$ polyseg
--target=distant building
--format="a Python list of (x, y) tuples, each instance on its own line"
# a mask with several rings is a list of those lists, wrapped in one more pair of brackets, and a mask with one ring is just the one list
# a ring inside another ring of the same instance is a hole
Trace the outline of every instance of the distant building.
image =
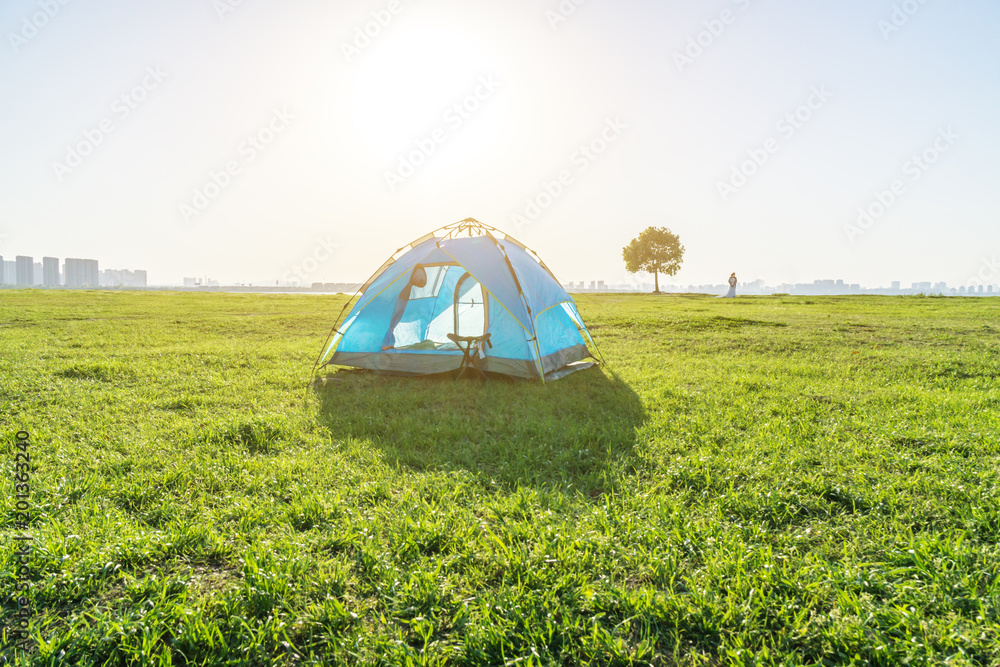
[(892, 281), (891, 284), (891, 289), (895, 291), (899, 291), (901, 288), (901, 282), (899, 281)]
[(110, 287), (147, 287), (147, 272), (143, 270), (132, 271), (127, 269), (119, 270), (108, 269), (100, 272), (100, 285)]
[(911, 284), (913, 290), (925, 291), (929, 291), (933, 288), (930, 282), (915, 282)]
[(43, 264), (43, 277), (42, 284), (46, 286), (60, 286), (60, 274), (59, 259), (51, 257), (43, 257), (42, 266)]
[(0, 264), (2, 264), (2, 275), (0, 275), (0, 283), (8, 285), (12, 285), (16, 284), (16, 261), (4, 261), (0, 257)]
[(67, 258), (64, 263), (64, 269), (65, 285), (69, 287), (96, 287), (100, 286), (100, 276), (98, 260), (71, 258)]
[(356, 283), (313, 283), (311, 289), (329, 292), (340, 293), (354, 293), (363, 285)]
[(206, 277), (204, 278), (189, 278), (185, 277), (183, 280), (183, 287), (217, 287), (221, 284), (217, 281)]
[(33, 258), (29, 256), (17, 256), (15, 261), (16, 263), (16, 284), (20, 286), (30, 286), (34, 285), (34, 267)]

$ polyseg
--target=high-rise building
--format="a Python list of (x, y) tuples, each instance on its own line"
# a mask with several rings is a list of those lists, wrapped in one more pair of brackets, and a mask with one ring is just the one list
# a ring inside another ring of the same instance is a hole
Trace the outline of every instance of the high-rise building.
[(892, 281), (891, 284), (891, 289), (896, 291), (900, 290), (901, 286), (901, 282), (899, 281)]
[(16, 261), (4, 261), (0, 257), (0, 284), (12, 285), (16, 284)]
[(84, 259), (83, 262), (84, 276), (86, 285), (94, 287), (99, 286), (99, 266), (97, 260), (88, 259)]
[(43, 257), (43, 279), (42, 284), (46, 286), (60, 286), (60, 278), (59, 259), (52, 257)]
[(71, 287), (98, 287), (100, 284), (98, 260), (89, 259), (67, 258), (64, 263), (64, 273), (66, 286)]
[(77, 287), (82, 286), (83, 277), (82, 260), (74, 258), (68, 258), (64, 260), (63, 269), (64, 282), (67, 287)]
[(16, 256), (16, 284), (20, 286), (29, 286), (34, 285), (34, 267), (33, 258), (29, 256)]

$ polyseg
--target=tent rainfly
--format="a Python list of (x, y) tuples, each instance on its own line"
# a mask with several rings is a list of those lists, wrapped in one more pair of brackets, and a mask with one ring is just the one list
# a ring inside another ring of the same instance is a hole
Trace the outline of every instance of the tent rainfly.
[(594, 345), (573, 300), (542, 261), (518, 241), (494, 228), (470, 218), (438, 229), (397, 251), (364, 285), (346, 318), (336, 323), (317, 363), (327, 365), (351, 366), (397, 375), (420, 375), (448, 372), (460, 368), (464, 353), (452, 338), (489, 336), (489, 345), (476, 346), (477, 365), (487, 372), (522, 378), (556, 379), (593, 364), (585, 339)]

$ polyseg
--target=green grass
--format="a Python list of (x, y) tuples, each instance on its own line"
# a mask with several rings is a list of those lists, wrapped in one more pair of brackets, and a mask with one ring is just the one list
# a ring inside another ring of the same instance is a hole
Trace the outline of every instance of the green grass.
[[(342, 370), (310, 388), (310, 367), (343, 300), (313, 296), (0, 291), (0, 436), (4, 440), (0, 577), (3, 627), (14, 617), (13, 444), (17, 429), (33, 434), (31, 631), (40, 647), (21, 664), (126, 665), (412, 664), (455, 665), (769, 665), (997, 665), (1000, 661), (1000, 300), (905, 298), (743, 298), (582, 296), (580, 307), (609, 365), (548, 384), (389, 378)], [(4, 634), (2, 659), (15, 659)]]

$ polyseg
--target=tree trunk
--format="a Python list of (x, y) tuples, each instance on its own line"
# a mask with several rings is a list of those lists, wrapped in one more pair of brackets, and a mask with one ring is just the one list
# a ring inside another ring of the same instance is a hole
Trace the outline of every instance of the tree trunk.
[(660, 292), (658, 285), (658, 272), (654, 271), (654, 281), (655, 285), (654, 294), (659, 294)]

